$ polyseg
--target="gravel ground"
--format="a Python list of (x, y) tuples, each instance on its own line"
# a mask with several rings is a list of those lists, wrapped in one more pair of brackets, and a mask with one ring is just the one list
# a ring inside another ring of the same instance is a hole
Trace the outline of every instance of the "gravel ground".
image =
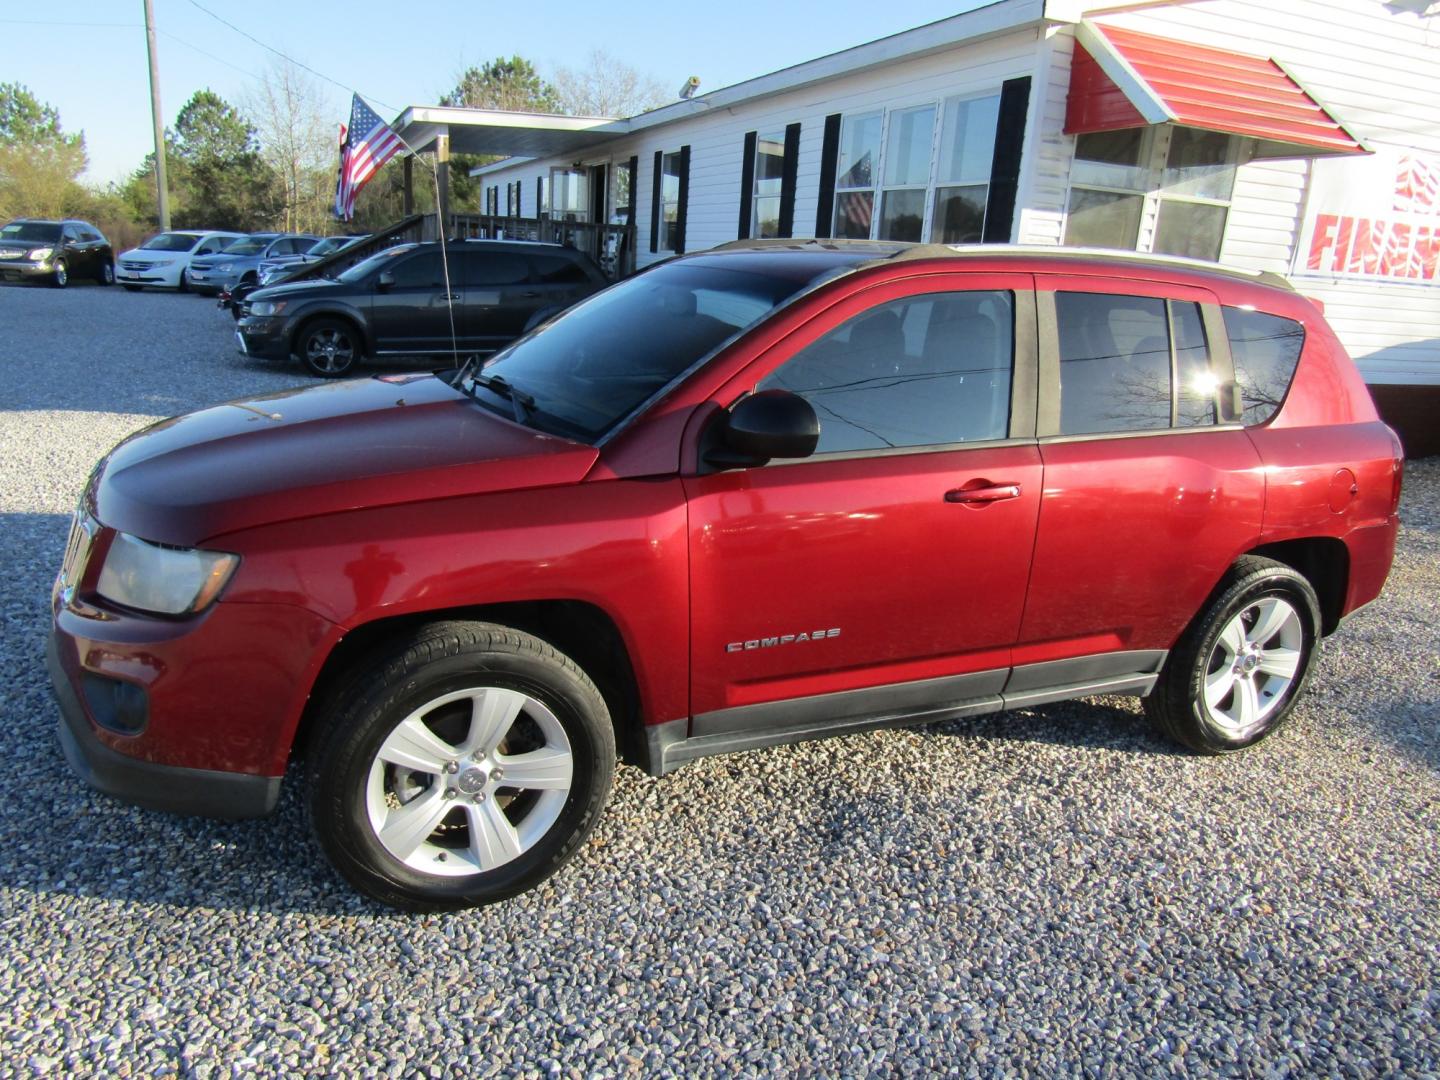
[(610, 810), (585, 851), (547, 887), (500, 907), (450, 916), (399, 917), (355, 897), (316, 856), (302, 817), (295, 776), (274, 819), (227, 825), (139, 811), (87, 791), (62, 763), (42, 657), (48, 597), (74, 499), (95, 458), (149, 418), (303, 381), (303, 376), (233, 355), (228, 317), (198, 297), (0, 286), (0, 539), (4, 680), (0, 688), (0, 756), (18, 766), (0, 776), (0, 1073), (222, 1076), (303, 1071), (344, 1075), (918, 1074), (1003, 1075), (1437, 1075), (1440, 1067), (1440, 459), (1410, 466), (1399, 557), (1386, 594), (1327, 643), (1309, 694), (1285, 731), (1253, 752), (1220, 761), (1180, 754), (1149, 731), (1134, 699), (1097, 698), (972, 722), (873, 734), (698, 763), (660, 782), (622, 768)]

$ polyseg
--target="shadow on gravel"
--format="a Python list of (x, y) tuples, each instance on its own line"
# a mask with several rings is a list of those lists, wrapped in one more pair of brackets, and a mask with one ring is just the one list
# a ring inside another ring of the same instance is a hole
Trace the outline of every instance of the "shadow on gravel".
[(1077, 700), (995, 714), (977, 719), (952, 721), (925, 728), (937, 735), (994, 738), (1008, 741), (1111, 751), (1144, 756), (1185, 756), (1186, 752), (1158, 733), (1142, 713), (1105, 702)]

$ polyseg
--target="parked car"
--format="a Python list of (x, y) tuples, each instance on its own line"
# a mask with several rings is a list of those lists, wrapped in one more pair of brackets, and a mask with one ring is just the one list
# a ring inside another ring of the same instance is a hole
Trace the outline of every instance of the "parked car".
[(329, 378), (349, 374), (365, 356), (400, 354), (448, 354), (493, 351), (515, 339), (542, 313), (556, 312), (606, 285), (605, 277), (589, 256), (568, 247), (520, 241), (461, 241), (447, 245), (450, 287), (446, 289), (445, 266), (438, 243), (406, 244), (387, 248), (330, 280), (282, 283), (250, 293), (237, 325), (236, 342), (241, 353), (282, 361), (296, 354), (312, 374)]
[(116, 278), (128, 291), (139, 291), (147, 286), (174, 289), (181, 292), (189, 290), (188, 271), (192, 259), (217, 254), (230, 244), (244, 236), (240, 233), (209, 230), (182, 230), (165, 232), (151, 238), (139, 247), (124, 252), (119, 256)]
[(109, 242), (98, 229), (86, 222), (72, 219), (61, 221), (30, 219), (16, 219), (0, 227), (0, 280), (21, 281), (43, 281), (63, 289), (72, 278), (90, 278), (104, 285), (111, 285), (115, 279), (113, 251)]
[(258, 286), (263, 287), (301, 266), (308, 266), (368, 238), (368, 234), (351, 236), (336, 236), (323, 238), (307, 251), (303, 253), (276, 257), (262, 261), (258, 270)]
[(242, 282), (248, 283), (258, 280), (258, 267), (262, 261), (282, 255), (301, 254), (307, 251), (318, 241), (317, 237), (299, 234), (255, 233), (236, 240), (215, 255), (193, 259), (188, 270), (189, 285), (194, 291), (207, 295), (214, 295), (233, 289)]
[(785, 240), (677, 257), (584, 301), (483, 364), (287, 391), (163, 421), (123, 441), (96, 469), (84, 493), (55, 590), (49, 661), (70, 762), (96, 788), (171, 811), (239, 817), (271, 811), (293, 752), (304, 745), (309, 815), (324, 851), (357, 889), (398, 907), (427, 911), (500, 900), (543, 881), (578, 850), (605, 804), (618, 751), (658, 776), (699, 757), (901, 723), (939, 721), (1097, 694), (1143, 694), (1145, 710), (1166, 733), (1203, 754), (1238, 752), (1274, 732), (1296, 705), (1323, 637), (1382, 591), (1397, 537), (1402, 451), (1319, 309), (1278, 278), (1175, 260), (1100, 253)]

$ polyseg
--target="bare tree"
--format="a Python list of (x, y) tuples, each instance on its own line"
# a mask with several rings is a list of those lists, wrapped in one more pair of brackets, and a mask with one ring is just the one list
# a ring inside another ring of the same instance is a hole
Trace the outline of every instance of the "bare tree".
[(247, 110), (257, 126), (262, 155), (279, 179), (282, 206), (278, 222), (286, 231), (323, 232), (328, 226), (338, 142), (338, 129), (319, 84), (294, 64), (277, 58), (269, 68), (264, 79), (247, 100)]
[(559, 67), (553, 81), (563, 112), (570, 115), (587, 116), (629, 117), (665, 104), (667, 97), (658, 82), (651, 76), (642, 74), (602, 49), (595, 49), (589, 55), (586, 65), (578, 69)]

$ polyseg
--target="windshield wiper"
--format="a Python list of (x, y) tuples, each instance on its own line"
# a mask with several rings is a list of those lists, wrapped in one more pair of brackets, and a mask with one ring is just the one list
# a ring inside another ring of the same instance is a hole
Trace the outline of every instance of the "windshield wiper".
[(511, 405), (515, 421), (523, 425), (537, 407), (535, 399), (527, 393), (514, 387), (500, 375), (485, 375), (476, 371), (470, 374), (471, 394), (473, 398), (473, 386), (480, 386), (509, 401)]

